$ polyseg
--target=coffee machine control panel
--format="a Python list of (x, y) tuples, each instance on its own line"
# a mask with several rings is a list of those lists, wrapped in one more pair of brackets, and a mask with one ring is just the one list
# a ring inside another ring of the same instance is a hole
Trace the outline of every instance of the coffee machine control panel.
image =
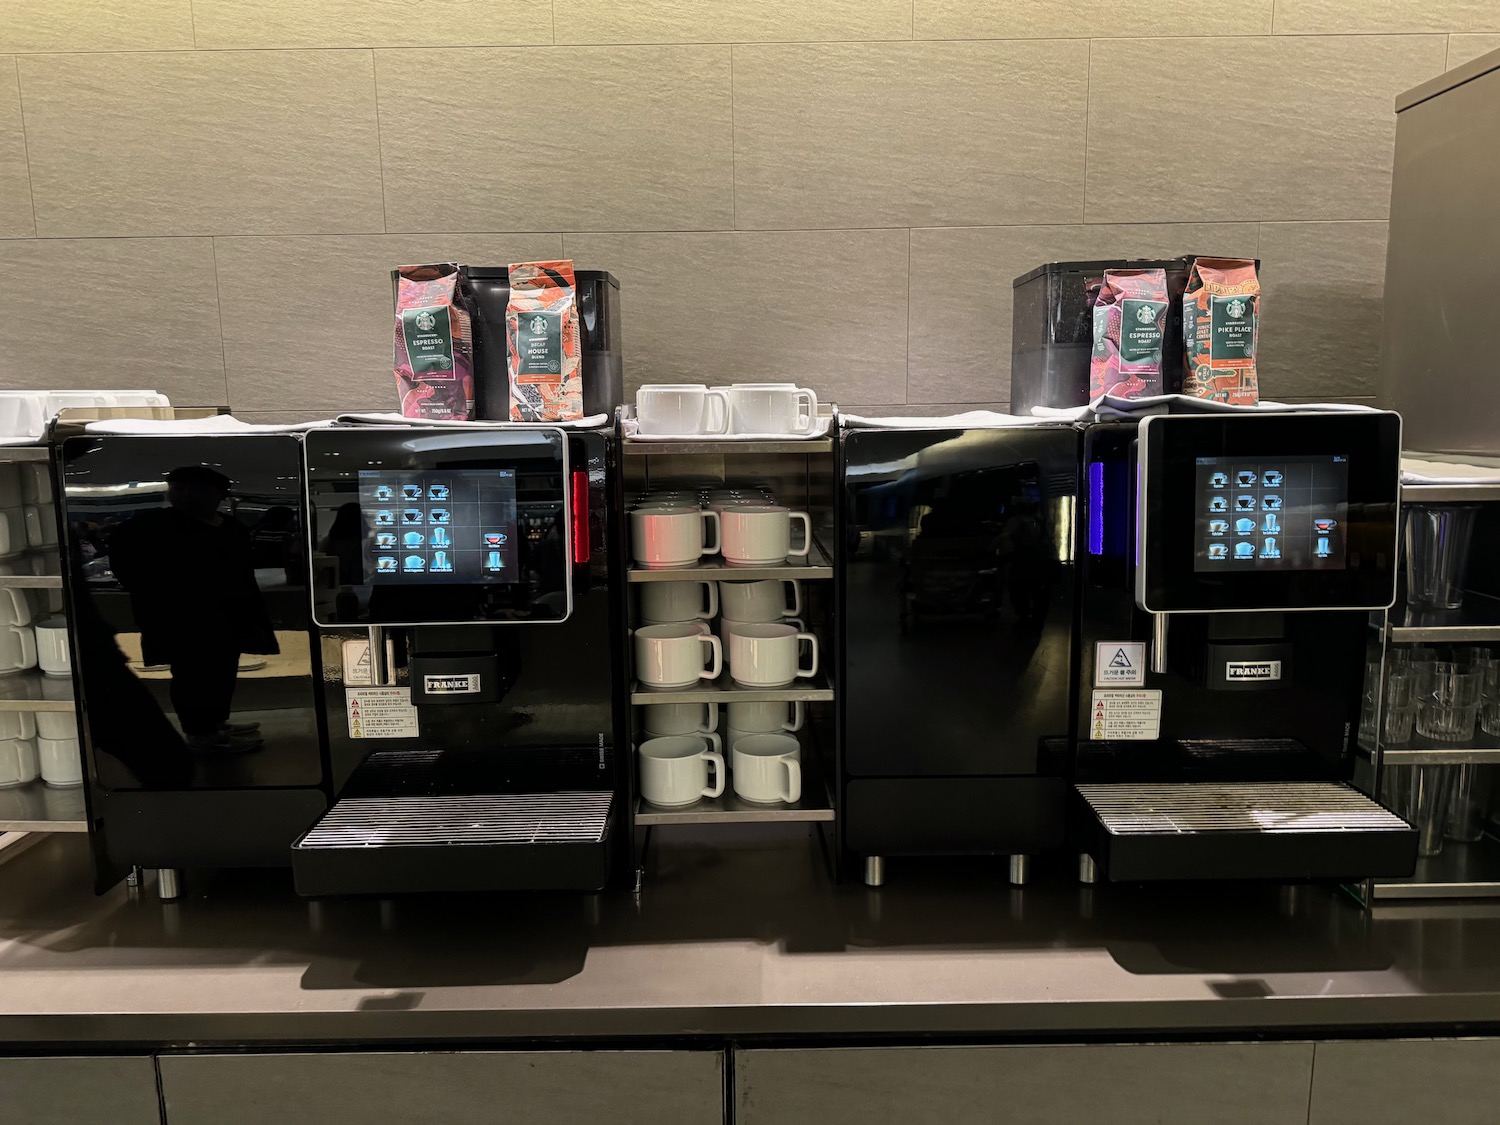
[(571, 612), (572, 519), (566, 436), (558, 428), (484, 432), (469, 429), (416, 427), (340, 427), (308, 431), (304, 444), (311, 522), (309, 547), (315, 561), (314, 573), (331, 572), (338, 594), (314, 599), (314, 619), (322, 626), (541, 623), (565, 621)]
[(1390, 412), (1276, 413), (1251, 413), (1155, 416), (1141, 422), (1137, 446), (1136, 602), (1152, 613), (1386, 608), (1394, 600), (1399, 479), (1400, 417)]

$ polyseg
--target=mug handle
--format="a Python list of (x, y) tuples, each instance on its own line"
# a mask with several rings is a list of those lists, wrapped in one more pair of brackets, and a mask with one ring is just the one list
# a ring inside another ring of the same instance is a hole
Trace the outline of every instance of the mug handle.
[(16, 624), (22, 626), (31, 625), (33, 617), (32, 607), (26, 590), (8, 586), (5, 591), (10, 604)]
[(703, 620), (711, 620), (719, 614), (719, 595), (717, 582), (706, 582), (702, 584), (707, 587), (707, 610), (700, 610), (696, 616)]
[(782, 731), (793, 732), (799, 731), (803, 727), (805, 714), (803, 701), (793, 701), (791, 706), (792, 712), (792, 717), (789, 722), (784, 721), (781, 726)]
[(800, 800), (802, 789), (800, 763), (789, 758), (782, 758), (782, 764), (786, 767), (787, 775), (787, 784), (783, 794), (783, 799), (788, 803), (794, 803)]
[[(722, 435), (729, 433), (730, 423), (729, 392), (721, 388), (710, 388), (705, 391), (703, 433), (710, 435)], [(720, 419), (716, 423), (713, 419), (715, 402), (720, 410)]]
[(799, 632), (796, 637), (800, 645), (804, 639), (807, 643), (811, 658), (810, 667), (804, 668), (799, 665), (796, 673), (798, 677), (811, 677), (816, 675), (819, 666), (818, 653), (818, 643), (816, 638), (813, 634), (805, 632)]
[(721, 753), (714, 751), (704, 751), (703, 756), (709, 763), (712, 768), (713, 779), (709, 786), (702, 791), (701, 795), (708, 797), (717, 797), (723, 794), (725, 787), (726, 773), (724, 759)]
[(712, 524), (713, 530), (713, 543), (702, 546), (701, 553), (715, 555), (720, 553), (722, 544), (722, 528), (719, 512), (712, 509), (703, 509), (700, 513), (701, 521), (705, 524)]
[(703, 703), (703, 707), (707, 716), (706, 725), (700, 725), (696, 731), (700, 734), (707, 735), (716, 731), (718, 727), (719, 709), (715, 703)]
[(805, 388), (798, 388), (795, 393), (795, 400), (806, 405), (806, 416), (804, 421), (802, 410), (799, 409), (792, 433), (803, 434), (813, 433), (817, 425), (817, 411), (818, 405), (816, 397), (812, 390)]
[(805, 557), (809, 555), (812, 538), (810, 516), (807, 512), (794, 511), (788, 514), (791, 520), (801, 521), (804, 533), (802, 546), (798, 549), (789, 549), (788, 557)]
[(709, 645), (712, 657), (710, 669), (700, 671), (700, 678), (706, 680), (713, 680), (718, 678), (722, 671), (722, 648), (720, 638), (710, 635), (699, 635), (699, 641)]
[(801, 614), (802, 606), (800, 583), (795, 580), (783, 580), (784, 584), (790, 588), (792, 593), (792, 603), (790, 608), (783, 607), (782, 617), (796, 617)]
[(708, 743), (714, 753), (722, 754), (722, 739), (718, 733), (708, 731), (698, 732)]
[(20, 669), (26, 670), (37, 666), (37, 652), (34, 631), (31, 627), (18, 627), (13, 630), (19, 635), (21, 655)]

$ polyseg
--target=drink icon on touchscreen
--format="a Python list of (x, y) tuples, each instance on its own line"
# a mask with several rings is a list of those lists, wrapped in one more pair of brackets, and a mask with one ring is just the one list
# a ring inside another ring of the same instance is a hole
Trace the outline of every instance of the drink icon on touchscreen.
[(1274, 534), (1279, 533), (1280, 529), (1279, 522), (1279, 516), (1274, 511), (1266, 514), (1261, 527), (1262, 532), (1268, 534)]
[(1227, 534), (1229, 529), (1229, 521), (1220, 519), (1209, 520), (1209, 534), (1212, 536), (1222, 536)]
[(446, 551), (438, 550), (433, 553), (431, 568), (432, 572), (452, 572), (453, 568)]
[(1313, 519), (1313, 526), (1318, 533), (1325, 535), (1331, 532), (1337, 525), (1337, 521), (1330, 518)]
[(502, 532), (492, 532), (483, 534), (484, 546), (488, 549), (494, 549), (504, 545), (508, 540), (508, 536)]
[(486, 555), (485, 566), (486, 571), (497, 572), (503, 570), (504, 566), (500, 551), (491, 551)]
[(409, 555), (405, 557), (403, 564), (403, 570), (409, 573), (425, 571), (426, 561), (422, 555)]
[(1280, 470), (1268, 469), (1262, 475), (1262, 482), (1265, 487), (1280, 487), (1283, 481), (1283, 475)]
[(1330, 540), (1326, 537), (1320, 537), (1316, 539), (1315, 556), (1319, 558), (1327, 558), (1331, 557)]
[(1262, 549), (1259, 556), (1263, 559), (1279, 559), (1281, 556), (1275, 537), (1267, 537), (1263, 540)]
[(403, 546), (408, 549), (415, 549), (423, 546), (425, 537), (421, 531), (409, 531), (403, 534)]
[(1262, 506), (1265, 511), (1279, 511), (1282, 506), (1282, 498), (1278, 495), (1266, 495), (1262, 497)]
[(422, 499), (422, 486), (415, 484), (407, 484), (403, 486), (403, 498), (407, 500), (418, 500)]
[(374, 496), (375, 500), (384, 502), (389, 501), (393, 498), (393, 489), (388, 485), (382, 484), (375, 487), (374, 492)]
[(380, 532), (375, 535), (375, 544), (377, 548), (386, 549), (392, 549), (396, 547), (397, 543), (397, 537), (395, 533), (391, 532)]
[(1257, 478), (1258, 474), (1253, 470), (1239, 470), (1236, 474), (1236, 480), (1237, 486), (1242, 488), (1249, 487), (1254, 487), (1257, 483)]
[(1209, 488), (1227, 488), (1229, 483), (1227, 473), (1216, 471), (1209, 476)]
[(449, 497), (449, 486), (445, 483), (433, 483), (428, 485), (427, 494), (429, 500), (447, 500)]
[(431, 538), (431, 543), (433, 547), (447, 547), (451, 546), (451, 542), (448, 533), (444, 527), (440, 526), (434, 529)]
[(443, 508), (432, 508), (429, 513), (430, 520), (434, 524), (447, 524), (450, 519), (450, 514), (448, 510)]
[(402, 516), (402, 522), (405, 524), (421, 524), (424, 519), (424, 512), (420, 509), (404, 509)]
[(1229, 510), (1226, 497), (1220, 495), (1216, 495), (1210, 498), (1209, 505), (1209, 511), (1215, 513), (1223, 513)]
[(392, 511), (386, 509), (376, 510), (374, 517), (374, 522), (376, 526), (392, 526), (395, 522), (394, 515)]
[(1236, 534), (1241, 535), (1248, 535), (1253, 533), (1255, 529), (1255, 522), (1253, 518), (1247, 517), (1241, 517), (1235, 521), (1235, 526)]
[(397, 559), (393, 556), (379, 556), (376, 560), (376, 569), (378, 573), (394, 573), (397, 569)]
[(1254, 557), (1255, 550), (1253, 542), (1237, 542), (1235, 546), (1234, 556), (1238, 559), (1249, 559)]
[(1208, 558), (1212, 560), (1221, 560), (1227, 558), (1228, 552), (1227, 544), (1221, 543), (1213, 543), (1209, 545), (1207, 553)]
[(1241, 495), (1236, 497), (1235, 505), (1237, 511), (1246, 512), (1251, 512), (1256, 510), (1257, 505), (1255, 496), (1251, 495)]

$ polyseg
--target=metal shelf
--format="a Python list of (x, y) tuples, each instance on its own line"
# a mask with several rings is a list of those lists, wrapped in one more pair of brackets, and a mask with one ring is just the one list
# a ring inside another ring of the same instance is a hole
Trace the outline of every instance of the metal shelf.
[(1401, 501), (1404, 505), (1454, 503), (1476, 503), (1500, 501), (1500, 482), (1488, 482), (1481, 484), (1446, 483), (1442, 484), (1403, 484), (1401, 488)]
[(87, 832), (88, 826), (82, 785), (64, 789), (50, 788), (38, 780), (22, 786), (0, 790), (0, 831), (47, 832)]
[(24, 445), (10, 446), (0, 445), (0, 463), (29, 462), (47, 462), (50, 458), (50, 447), (45, 445)]
[(1385, 766), (1500, 763), (1500, 746), (1482, 747), (1468, 747), (1455, 744), (1447, 747), (1388, 748), (1382, 751), (1382, 761)]
[(61, 589), (63, 581), (61, 575), (0, 575), (0, 588), (43, 589)]
[(0, 711), (63, 712), (71, 713), (76, 709), (72, 694), (72, 680), (68, 677), (50, 677), (38, 671), (29, 671), (0, 677)]
[(781, 688), (746, 688), (735, 685), (726, 672), (716, 681), (700, 681), (700, 686), (678, 689), (660, 689), (643, 686), (638, 681), (632, 685), (630, 699), (631, 705), (672, 703), (768, 702), (789, 701), (816, 702), (833, 700), (836, 696), (825, 675), (821, 670), (817, 676)]
[(806, 559), (790, 558), (782, 565), (758, 566), (737, 566), (726, 563), (718, 557), (704, 560), (697, 566), (672, 569), (649, 569), (632, 566), (627, 575), (628, 581), (634, 583), (676, 581), (756, 580), (789, 578), (798, 579), (832, 579), (833, 568), (827, 554), (815, 538)]
[(737, 441), (706, 438), (700, 440), (660, 441), (625, 440), (622, 444), (624, 455), (631, 456), (670, 455), (721, 456), (737, 454), (760, 455), (798, 454), (815, 455), (832, 453), (834, 441), (829, 437)]
[(1373, 899), (1435, 899), (1485, 897), (1500, 897), (1500, 843), (1490, 836), (1468, 845), (1445, 840), (1442, 852), (1436, 856), (1419, 858), (1414, 875), (1405, 879), (1374, 880)]
[(1465, 597), (1463, 606), (1456, 610), (1423, 610), (1397, 607), (1391, 611), (1387, 619), (1387, 636), (1394, 643), (1453, 643), (1483, 641), (1500, 642), (1500, 599), (1470, 592)]

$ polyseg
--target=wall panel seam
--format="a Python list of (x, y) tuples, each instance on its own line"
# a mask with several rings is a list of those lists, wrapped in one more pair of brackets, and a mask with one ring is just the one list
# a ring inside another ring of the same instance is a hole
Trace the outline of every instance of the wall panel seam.
[(20, 57), (12, 55), (12, 64), (15, 72), (19, 112), (21, 117), (21, 130), (24, 162), (26, 166), (27, 188), (33, 222), (32, 237), (40, 237), (40, 232), (36, 209), (36, 192), (30, 166), (29, 143), (27, 135), (25, 110), (20, 68)]
[(218, 333), (220, 340), (223, 389), (223, 402), (233, 410), (228, 382), (227, 345), (225, 339), (223, 310), (219, 272), (217, 262), (217, 237), (210, 237), (211, 260), (214, 274), (216, 307), (218, 323)]
[(737, 208), (737, 175), (736, 154), (737, 140), (735, 128), (735, 98), (734, 53), (735, 46), (732, 42), (729, 46), (729, 70), (730, 124), (729, 138), (731, 162), (731, 229), (738, 229)]
[(372, 67), (372, 83), (374, 94), (374, 106), (377, 137), (377, 161), (380, 177), (380, 189), (382, 205), (382, 233), (389, 233), (388, 208), (384, 175), (383, 133), (380, 114), (380, 98), (378, 78), (378, 52), (371, 47), (368, 51)]

